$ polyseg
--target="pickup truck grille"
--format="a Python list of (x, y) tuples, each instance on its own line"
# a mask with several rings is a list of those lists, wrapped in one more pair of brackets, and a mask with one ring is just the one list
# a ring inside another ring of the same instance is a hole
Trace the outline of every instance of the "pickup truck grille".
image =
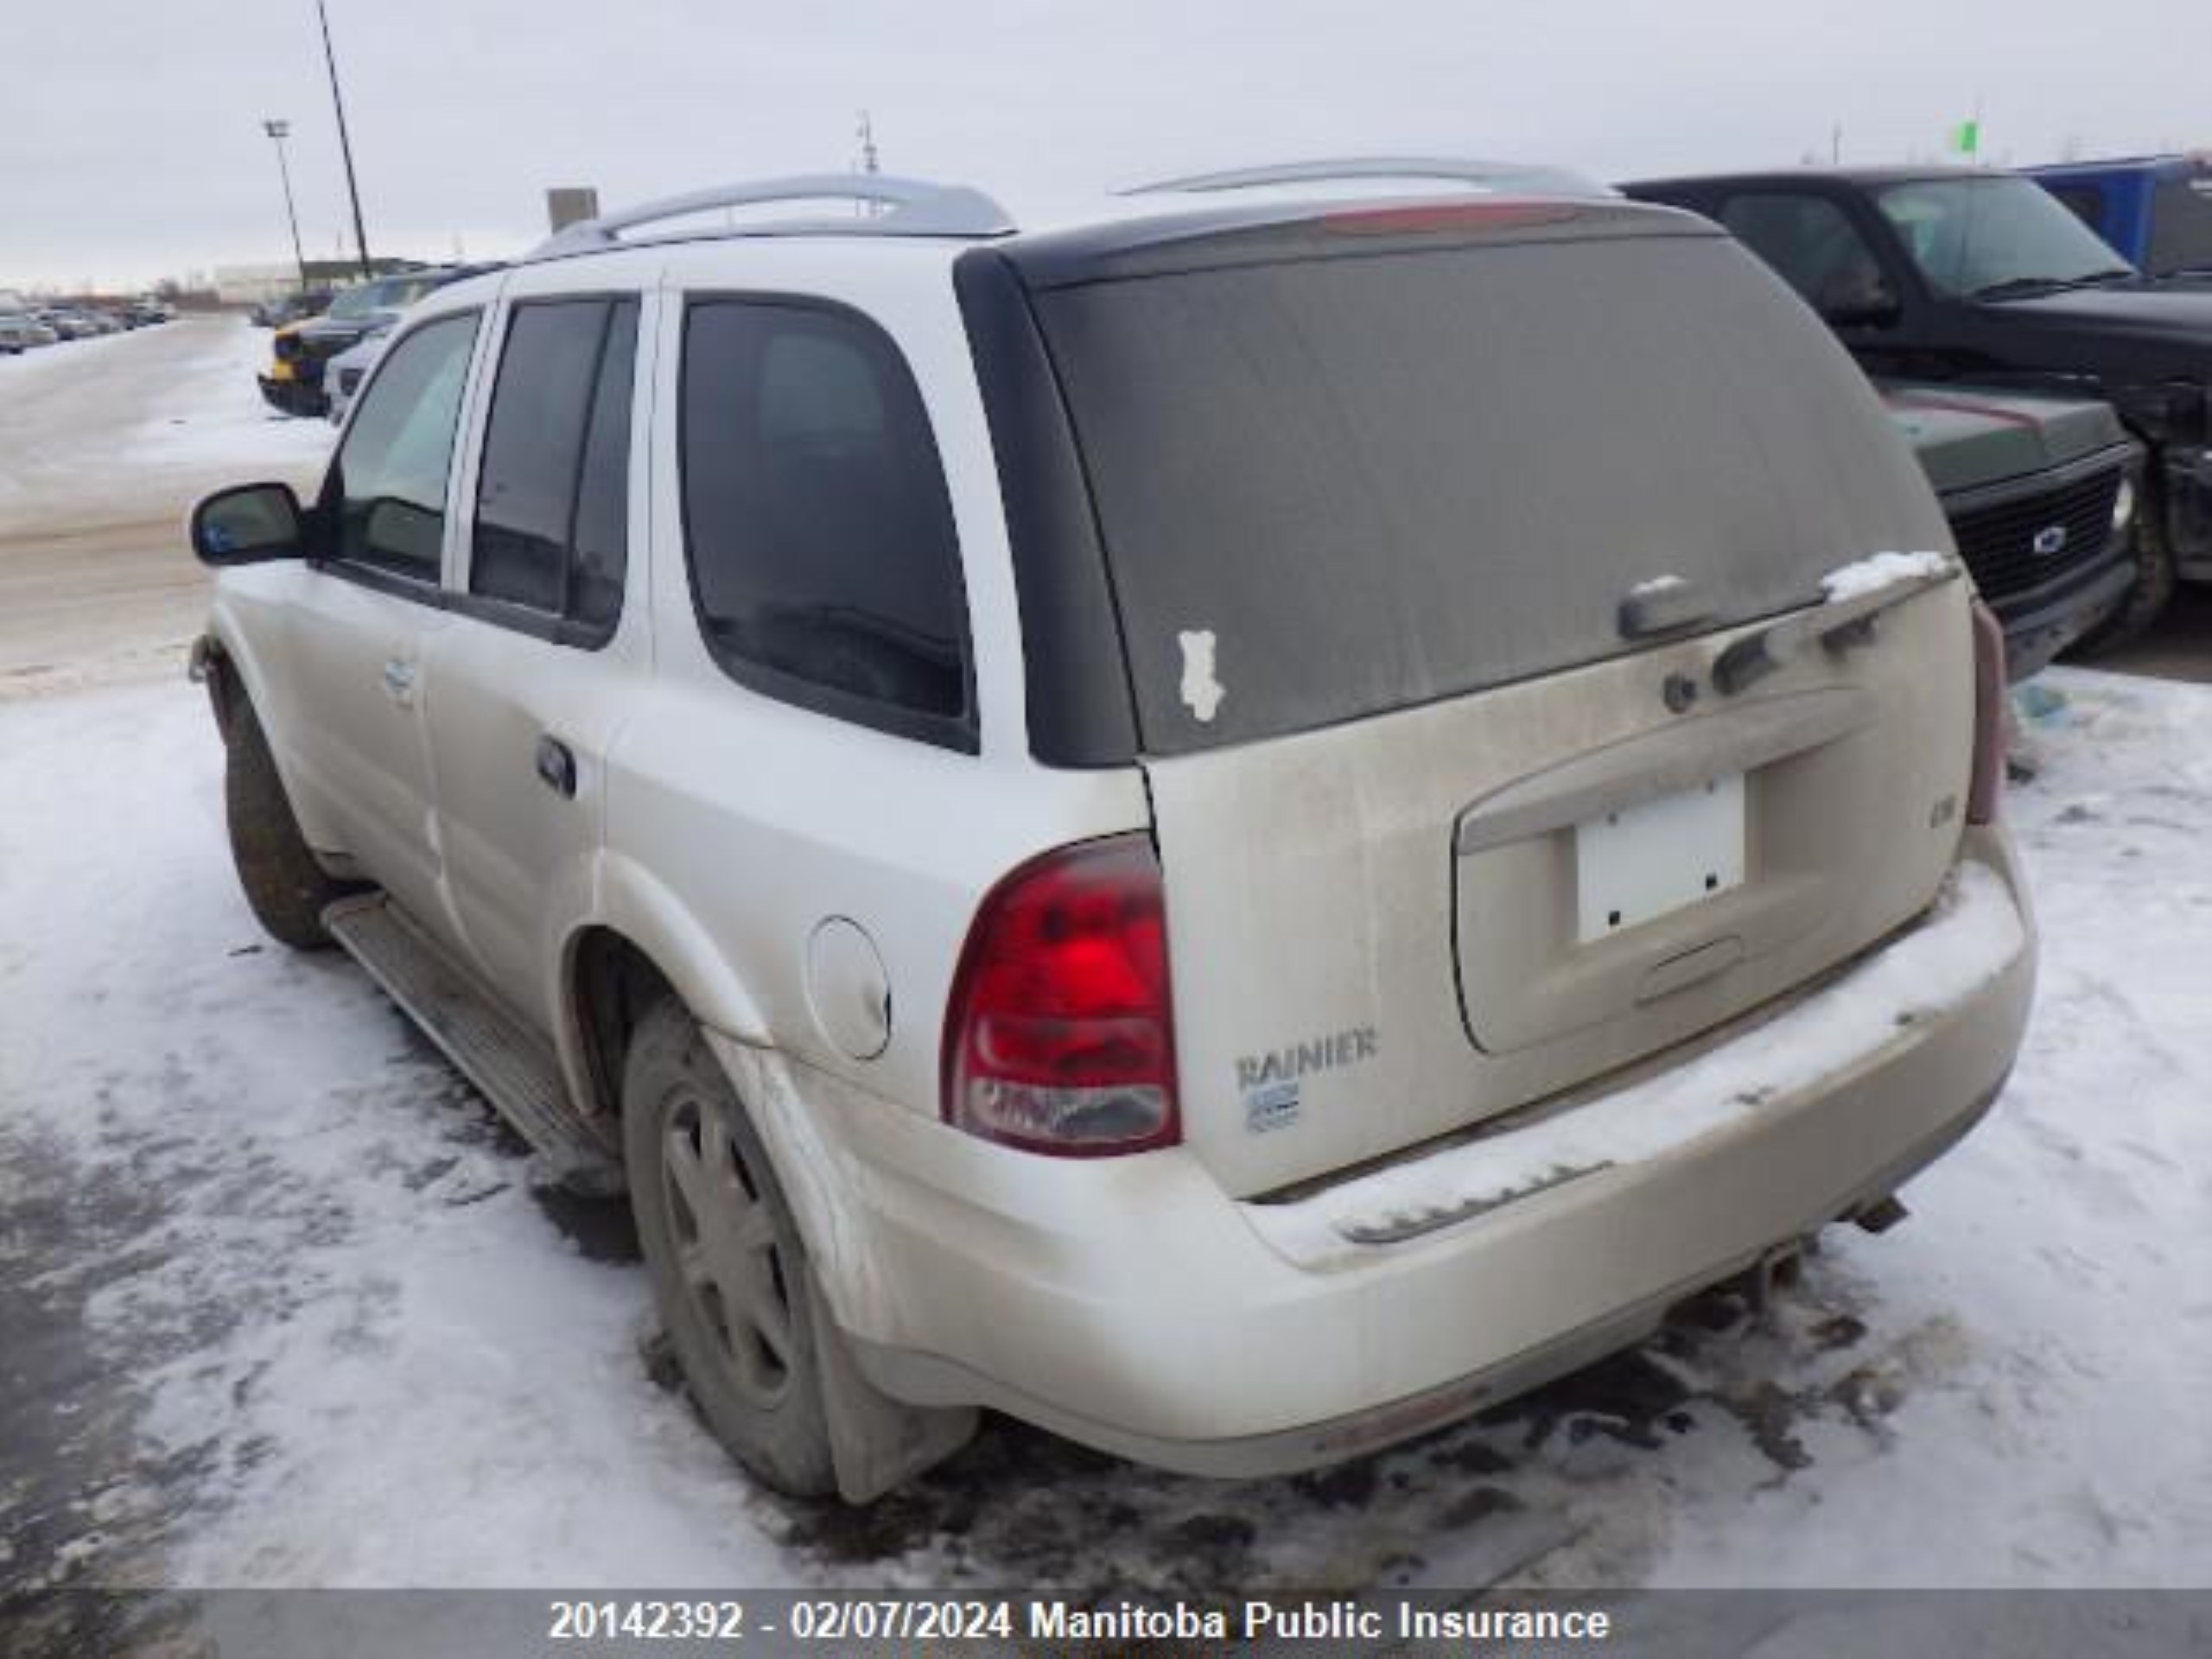
[[(2034, 589), (2100, 556), (2112, 537), (2111, 513), (2123, 472), (2117, 463), (2054, 488), (1959, 512), (1950, 521), (1960, 550), (1984, 597), (1995, 600)], [(2037, 551), (2037, 538), (2054, 530), (2064, 531), (2063, 544), (2050, 552)]]

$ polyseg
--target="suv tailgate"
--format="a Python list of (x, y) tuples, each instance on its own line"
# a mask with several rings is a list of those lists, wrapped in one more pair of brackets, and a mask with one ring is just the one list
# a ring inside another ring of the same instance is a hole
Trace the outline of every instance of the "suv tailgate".
[(1813, 650), (1732, 696), (1716, 688), (1713, 665), (1729, 643), (1821, 601), (1823, 575), (1883, 550), (1950, 549), (1940, 509), (1864, 380), (1796, 300), (1731, 244), (1677, 216), (1605, 206), (1465, 220), (1354, 213), (1258, 243), (1236, 233), (1088, 278), (1065, 271), (1032, 295), (1079, 445), (1111, 582), (1166, 878), (1185, 1136), (1229, 1190), (1247, 1195), (1332, 1173), (1581, 1084), (1782, 995), (1905, 921), (1932, 899), (1956, 849), (1973, 739), (1972, 654), (1962, 582), (1906, 597), (1845, 650)]

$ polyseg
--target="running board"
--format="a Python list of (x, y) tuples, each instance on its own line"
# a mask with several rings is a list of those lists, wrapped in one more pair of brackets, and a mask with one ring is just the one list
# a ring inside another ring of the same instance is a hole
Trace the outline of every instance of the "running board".
[(383, 893), (373, 893), (336, 900), (321, 915), (326, 929), (545, 1160), (554, 1179), (571, 1192), (609, 1195), (622, 1190), (622, 1172), (606, 1147), (579, 1122), (568, 1103), (557, 1062), (545, 1044), (510, 1016)]

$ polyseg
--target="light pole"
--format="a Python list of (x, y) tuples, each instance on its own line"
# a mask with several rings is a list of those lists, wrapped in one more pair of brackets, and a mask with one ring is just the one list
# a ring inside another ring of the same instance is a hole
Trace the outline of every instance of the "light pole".
[(315, 0), (317, 8), (348, 189), (361, 275), (365, 280), (372, 276), (356, 179), (324, 0)]
[(280, 169), (289, 228), (298, 269), (300, 289), (303, 295), (308, 288), (308, 275), (300, 236), (284, 149), (284, 141), (289, 135), (289, 121), (269, 118), (263, 122), (264, 130), (274, 144)]

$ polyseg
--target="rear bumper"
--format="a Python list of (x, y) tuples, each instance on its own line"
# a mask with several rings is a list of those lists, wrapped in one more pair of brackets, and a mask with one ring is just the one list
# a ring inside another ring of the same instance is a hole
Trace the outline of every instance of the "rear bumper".
[[(1441, 1425), (1638, 1338), (1680, 1298), (1754, 1263), (1764, 1253), (1886, 1194), (1969, 1129), (2003, 1085), (2027, 1018), (2034, 974), (2033, 925), (2002, 833), (1971, 831), (1961, 899), (1778, 1013), (1611, 1094), (1287, 1204), (1240, 1203), (1224, 1195), (1186, 1149), (1087, 1163), (1038, 1159), (991, 1147), (881, 1103), (844, 1100), (810, 1116), (802, 1218), (836, 1316), (877, 1386), (919, 1405), (986, 1405), (1134, 1459), (1201, 1473), (1244, 1476), (1324, 1464)], [(1527, 1181), (1575, 1144), (1613, 1152), (1573, 1179)], [(1792, 1056), (1770, 1093), (1743, 1082), (1774, 1055)], [(799, 1150), (772, 1129), (782, 1166)]]

